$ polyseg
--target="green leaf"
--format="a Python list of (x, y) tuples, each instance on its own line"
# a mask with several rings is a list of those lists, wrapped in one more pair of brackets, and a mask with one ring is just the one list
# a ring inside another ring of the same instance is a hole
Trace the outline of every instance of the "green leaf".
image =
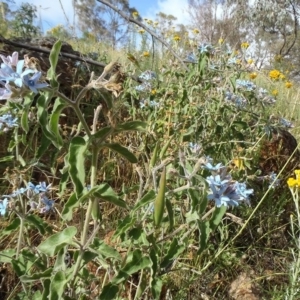
[(94, 134), (93, 133), (93, 138), (100, 139), (104, 141), (108, 135), (109, 136), (112, 132), (113, 133), (114, 130), (115, 129), (109, 126), (107, 127), (102, 128), (99, 130)]
[(168, 230), (171, 231), (173, 229), (174, 223), (174, 214), (171, 201), (167, 198), (166, 199), (166, 206), (168, 214), (169, 220), (169, 226)]
[(117, 132), (130, 131), (145, 131), (147, 127), (147, 123), (146, 122), (138, 121), (130, 121), (125, 123), (117, 125), (115, 129)]
[(61, 146), (63, 145), (63, 140), (60, 134), (59, 129), (59, 119), (62, 111), (66, 106), (65, 102), (60, 98), (57, 98), (54, 104), (53, 110), (51, 116), (50, 115), (49, 127), (51, 132), (55, 135), (57, 142), (58, 145)]
[(225, 205), (220, 206), (222, 207), (216, 207), (214, 212), (209, 222), (210, 222), (210, 227), (212, 231), (216, 229), (217, 225), (218, 226), (226, 212), (227, 208)]
[(26, 216), (26, 220), (27, 222), (32, 224), (37, 228), (39, 232), (43, 235), (47, 232), (50, 233), (52, 233), (52, 230), (50, 226), (39, 217), (36, 215), (31, 214), (33, 215), (28, 215)]
[(93, 252), (91, 251), (85, 250), (84, 254), (83, 254), (82, 258), (85, 263), (86, 264), (94, 259), (94, 258), (98, 256), (98, 253)]
[(61, 48), (62, 43), (59, 39), (53, 46), (53, 47), (50, 53), (49, 59), (51, 67), (50, 68), (47, 73), (47, 77), (53, 80), (55, 79), (56, 72), (55, 72), (59, 56)]
[(163, 259), (160, 266), (162, 267), (160, 268), (164, 268), (168, 267), (169, 264), (173, 263), (174, 259), (176, 259), (185, 249), (186, 248), (184, 244), (179, 244), (178, 239), (176, 238), (174, 238), (169, 247), (168, 251), (166, 255)]
[(0, 236), (0, 237), (4, 237), (3, 236), (11, 234), (11, 232), (12, 232), (19, 228), (20, 224), (20, 220), (19, 218), (15, 218), (6, 228), (2, 229)]
[(116, 295), (117, 296), (119, 290), (118, 286), (110, 283), (105, 286), (104, 287), (99, 298), (99, 300), (109, 300), (116, 299)]
[(118, 274), (112, 279), (111, 283), (114, 284), (119, 284), (124, 281), (131, 275), (139, 271), (139, 270), (147, 268), (151, 266), (151, 261), (149, 257), (143, 257), (142, 251), (138, 249), (128, 254), (127, 260), (124, 267), (120, 270)]
[(79, 207), (80, 201), (79, 202), (76, 193), (73, 193), (69, 198), (65, 204), (61, 214), (63, 219), (69, 221), (72, 219), (73, 213), (73, 209)]
[(165, 199), (166, 179), (166, 169), (165, 166), (161, 175), (158, 193), (155, 200), (154, 205), (154, 225), (158, 227), (161, 223), (163, 216), (165, 204)]
[(133, 217), (129, 215), (128, 215), (121, 221), (120, 221), (116, 230), (115, 235), (116, 237), (119, 236), (127, 231), (136, 221), (136, 217)]
[(37, 160), (41, 158), (44, 153), (48, 150), (49, 150), (49, 147), (51, 143), (51, 140), (49, 139), (44, 135), (42, 135), (39, 148), (38, 149), (36, 154), (36, 158)]
[(137, 163), (137, 159), (133, 153), (132, 153), (126, 148), (117, 143), (113, 143), (109, 144), (103, 144), (103, 146), (107, 147), (112, 150), (118, 153), (130, 162), (133, 163)]
[(1, 157), (0, 160), (0, 162), (11, 161), (15, 159), (15, 156), (4, 156), (6, 157)]
[(133, 209), (133, 213), (134, 212), (140, 208), (154, 201), (156, 195), (155, 194), (154, 190), (149, 190), (151, 191), (147, 191), (149, 192), (143, 196), (136, 204)]
[(121, 256), (117, 250), (116, 250), (112, 247), (108, 245), (103, 241), (97, 238), (95, 238), (93, 244), (90, 246), (99, 253), (102, 257), (107, 258), (113, 258), (119, 260), (121, 260)]
[(77, 231), (76, 227), (72, 226), (65, 228), (64, 230), (53, 235), (48, 238), (38, 246), (38, 249), (43, 253), (50, 256), (54, 256), (61, 248), (72, 243), (72, 238), (76, 235)]
[(65, 291), (65, 286), (68, 281), (66, 278), (65, 274), (66, 273), (62, 271), (58, 271), (51, 280), (49, 300), (55, 300), (62, 299), (62, 297)]
[(160, 297), (162, 289), (163, 284), (161, 279), (159, 278), (154, 278), (151, 282), (151, 290), (153, 298), (153, 299), (157, 300), (161, 299)]
[(199, 249), (197, 253), (198, 255), (202, 253), (206, 248), (208, 243), (209, 236), (211, 231), (209, 224), (209, 221), (201, 222), (199, 220), (198, 225), (198, 226), (200, 230), (200, 245)]
[(0, 263), (11, 263), (11, 261), (16, 253), (16, 250), (14, 249), (5, 249), (7, 250), (0, 251)]
[(34, 275), (24, 275), (20, 276), (21, 283), (22, 282), (27, 283), (34, 282), (34, 281), (46, 279), (51, 277), (52, 272), (52, 268), (49, 268), (43, 272), (37, 273), (32, 274)]
[(72, 139), (70, 144), (69, 151), (69, 155), (68, 162), (70, 166), (69, 173), (75, 189), (78, 198), (81, 195), (85, 185), (85, 152), (87, 148), (86, 142), (85, 142), (84, 138), (77, 136)]

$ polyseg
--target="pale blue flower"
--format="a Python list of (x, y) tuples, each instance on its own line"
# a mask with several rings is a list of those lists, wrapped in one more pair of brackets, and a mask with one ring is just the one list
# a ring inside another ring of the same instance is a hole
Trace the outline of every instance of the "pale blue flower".
[(9, 56), (5, 57), (4, 55), (0, 55), (1, 59), (2, 59), (3, 63), (9, 66), (13, 66), (16, 67), (18, 63), (18, 52), (13, 52), (12, 56)]
[(35, 185), (33, 183), (29, 182), (27, 186), (28, 188), (29, 189), (30, 189), (37, 194), (41, 192), (43, 193), (48, 191), (51, 186), (51, 184), (50, 184), (47, 186), (45, 182), (40, 182), (39, 184)]
[(212, 192), (212, 193), (207, 196), (208, 200), (214, 200), (217, 207), (226, 206), (238, 206), (240, 201), (242, 200), (241, 196), (238, 194), (233, 186), (234, 185), (224, 184), (220, 185), (222, 186), (217, 186), (214, 184), (210, 184), (210, 188)]
[(12, 94), (11, 88), (8, 82), (6, 83), (4, 88), (0, 88), (0, 100), (6, 100), (10, 98)]
[(222, 179), (220, 175), (216, 175), (214, 176), (210, 176), (206, 178), (206, 180), (209, 184), (209, 186), (215, 186), (220, 187), (226, 185), (229, 181), (229, 179)]
[(294, 124), (290, 121), (284, 118), (280, 118), (280, 120), (279, 120), (282, 126), (286, 127), (287, 128), (293, 128), (294, 126)]
[(185, 59), (186, 62), (193, 63), (197, 63), (197, 60), (194, 54), (192, 53), (193, 52), (189, 53)]
[(213, 46), (210, 44), (205, 43), (201, 44), (198, 48), (198, 49), (201, 54), (206, 53), (212, 53), (214, 50)]
[(222, 163), (218, 163), (218, 164), (214, 166), (209, 162), (205, 164), (204, 163), (203, 168), (204, 168), (210, 171), (215, 171), (215, 172), (220, 170), (221, 168), (225, 168), (224, 167)]
[(0, 201), (0, 215), (3, 216), (5, 215), (7, 207), (8, 202), (8, 198), (6, 198)]
[(147, 70), (143, 72), (139, 77), (139, 79), (143, 80), (148, 81), (156, 79), (156, 77), (157, 77), (155, 72), (150, 70)]
[(267, 176), (266, 177), (268, 180), (270, 184), (269, 184), (268, 188), (271, 188), (269, 187), (273, 188), (278, 187), (280, 184), (280, 180), (276, 178), (277, 176), (277, 174), (273, 172), (272, 172)]
[(39, 83), (38, 81), (40, 78), (42, 74), (41, 72), (38, 72), (33, 75), (33, 76), (29, 78), (29, 75), (27, 74), (24, 76), (23, 77), (24, 84), (28, 87), (29, 87), (30, 90), (35, 93), (38, 93), (38, 90), (36, 89), (39, 89), (47, 87), (49, 85), (46, 83)]
[(189, 148), (190, 148), (192, 153), (197, 153), (201, 150), (201, 146), (199, 144), (190, 142), (189, 144)]
[(254, 91), (256, 89), (256, 85), (252, 82), (247, 80), (242, 80), (238, 79), (237, 81), (236, 79), (236, 88), (239, 89), (243, 89), (247, 91)]
[(22, 79), (22, 78), (30, 73), (33, 73), (34, 71), (30, 69), (28, 69), (23, 72), (24, 60), (19, 60), (16, 67), (16, 71), (10, 66), (4, 63), (1, 64), (0, 75), (0, 80), (7, 82), (14, 82), (14, 84), (18, 87), (22, 87), (23, 82)]
[(10, 113), (6, 114), (5, 114), (1, 116), (0, 117), (0, 130), (6, 131), (14, 127), (18, 127), (18, 122), (17, 124), (18, 118), (14, 118)]
[(41, 214), (42, 213), (46, 213), (53, 209), (54, 205), (54, 201), (49, 199), (45, 196), (43, 196), (42, 198), (41, 196), (41, 201), (45, 206), (40, 209)]
[(253, 194), (254, 190), (252, 189), (247, 189), (246, 185), (247, 184), (243, 183), (236, 182), (235, 185), (236, 192), (249, 204), (249, 196)]

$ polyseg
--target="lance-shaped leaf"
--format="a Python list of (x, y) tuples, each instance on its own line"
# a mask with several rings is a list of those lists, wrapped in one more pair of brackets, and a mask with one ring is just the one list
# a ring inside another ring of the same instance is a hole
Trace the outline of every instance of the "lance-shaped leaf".
[(161, 223), (163, 216), (165, 204), (165, 199), (166, 179), (166, 169), (165, 166), (161, 175), (158, 193), (155, 200), (154, 205), (154, 224), (155, 226), (159, 226)]
[(214, 212), (209, 222), (210, 222), (210, 227), (212, 231), (216, 229), (217, 225), (218, 226), (226, 212), (227, 208), (225, 205), (220, 206), (222, 207), (216, 207)]
[(54, 269), (50, 268), (43, 272), (37, 273), (32, 274), (34, 275), (24, 275), (20, 276), (20, 278), (21, 282), (28, 283), (33, 282), (39, 280), (43, 280), (51, 277), (52, 271)]
[(141, 198), (135, 206), (134, 205), (133, 211), (135, 211), (144, 206), (152, 202), (155, 198), (155, 194), (154, 190), (151, 190)]
[(69, 198), (65, 204), (61, 214), (63, 219), (69, 221), (72, 219), (73, 213), (73, 209), (79, 206), (80, 202), (77, 197), (76, 193), (73, 193)]
[(49, 237), (38, 246), (38, 249), (43, 253), (50, 256), (54, 256), (60, 249), (67, 245), (71, 244), (72, 242), (73, 237), (76, 235), (77, 231), (76, 227), (72, 226), (66, 228), (62, 231), (55, 234)]
[(74, 186), (77, 196), (78, 197), (81, 195), (85, 185), (85, 169), (84, 165), (85, 159), (85, 152), (87, 148), (87, 145), (84, 139), (84, 138), (77, 136), (79, 137), (74, 137), (71, 141), (69, 149), (69, 155), (68, 162), (70, 166), (69, 171), (70, 176)]
[(59, 56), (62, 44), (62, 43), (59, 39), (53, 46), (53, 47), (50, 53), (49, 59), (51, 67), (50, 68), (47, 73), (47, 77), (51, 79), (51, 80), (55, 80), (56, 74), (56, 72), (55, 72)]
[(103, 146), (107, 147), (112, 150), (118, 153), (125, 158), (130, 162), (133, 163), (137, 163), (137, 159), (133, 153), (132, 153), (126, 148), (117, 143), (112, 143), (110, 144), (104, 144)]
[(53, 300), (62, 299), (62, 297), (65, 291), (65, 286), (68, 281), (66, 277), (65, 272), (61, 271), (58, 271), (51, 280), (49, 300)]
[(168, 251), (166, 255), (163, 259), (160, 266), (162, 267), (160, 268), (166, 268), (171, 265), (176, 258), (185, 250), (186, 246), (183, 244), (181, 244), (179, 243), (177, 238), (174, 238), (169, 247)]
[(146, 122), (138, 121), (131, 121), (121, 124), (117, 125), (115, 129), (117, 131), (115, 132), (132, 131), (145, 131), (147, 127), (147, 123)]

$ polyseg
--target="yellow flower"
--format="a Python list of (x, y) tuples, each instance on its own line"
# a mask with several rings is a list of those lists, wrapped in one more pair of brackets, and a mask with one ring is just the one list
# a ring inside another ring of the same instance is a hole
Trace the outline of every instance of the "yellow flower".
[(255, 79), (257, 77), (257, 73), (255, 72), (253, 72), (249, 74), (250, 79)]
[(278, 91), (279, 90), (275, 89), (272, 91), (272, 95), (277, 96), (278, 95)]
[(173, 38), (174, 41), (179, 41), (181, 39), (179, 35), (175, 35)]
[(154, 21), (154, 26), (156, 26), (160, 23), (156, 21), (155, 23)]
[(300, 170), (296, 169), (294, 172), (296, 176), (297, 180), (298, 179), (300, 178)]
[(279, 77), (281, 73), (279, 72), (281, 71), (279, 71), (275, 69), (269, 72), (269, 77), (272, 79), (277, 80)]
[(153, 21), (149, 19), (150, 20), (145, 21), (150, 25), (154, 24), (153, 23)]
[(145, 33), (145, 30), (144, 29), (141, 29), (137, 32), (141, 34)]
[(287, 81), (285, 84), (286, 88), (291, 88), (293, 84), (291, 82)]
[(241, 60), (240, 59), (236, 59), (236, 64), (241, 64)]
[(278, 55), (274, 55), (276, 56), (274, 57), (275, 61), (280, 62), (282, 59), (282, 57), (279, 53)]
[(156, 89), (153, 89), (151, 92), (152, 95), (155, 95), (157, 93)]
[(133, 17), (138, 17), (139, 13), (136, 11), (135, 11), (132, 13)]
[(292, 178), (288, 178), (287, 183), (290, 188), (293, 187), (297, 186), (298, 182), (296, 179)]
[(250, 64), (254, 63), (254, 61), (251, 57), (250, 59), (248, 59), (247, 63)]
[(280, 77), (281, 80), (284, 80), (286, 78), (284, 74), (281, 73), (279, 77)]
[(242, 44), (241, 42), (241, 48), (246, 49), (251, 45), (247, 42), (243, 42)]
[(199, 34), (201, 32), (197, 29), (194, 29), (193, 32), (195, 34)]
[(151, 54), (147, 51), (144, 51), (143, 53), (143, 57), (149, 57), (150, 55)]
[(221, 46), (224, 42), (224, 39), (222, 38), (221, 37), (218, 41), (218, 42)]

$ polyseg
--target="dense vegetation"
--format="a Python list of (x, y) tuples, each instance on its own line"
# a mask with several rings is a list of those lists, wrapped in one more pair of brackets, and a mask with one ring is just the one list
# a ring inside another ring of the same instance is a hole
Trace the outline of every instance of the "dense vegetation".
[[(128, 21), (122, 32), (113, 30), (123, 19), (103, 1), (91, 1), (87, 11), (77, 0), (82, 35), (75, 39), (66, 28), (59, 26), (51, 29), (45, 36), (35, 24), (36, 8), (25, 3), (18, 11), (10, 12), (8, 4), (2, 3), (4, 23), (1, 28), (4, 37), (1, 53), (0, 86), (0, 229), (0, 299), (299, 299), (300, 245), (299, 241), (300, 217), (298, 204), (299, 166), (298, 136), (299, 92), (295, 86), (295, 69), (289, 73), (289, 59), (295, 61), (291, 36), (280, 29), (290, 30), (293, 18), (298, 16), (287, 6), (282, 21), (273, 28), (278, 35), (284, 33), (288, 38), (280, 54), (275, 48), (268, 52), (271, 58), (266, 62), (256, 55), (258, 36), (248, 35), (242, 29), (234, 37), (218, 31), (225, 23), (224, 19), (216, 19), (216, 31), (211, 39), (202, 37), (207, 24), (202, 28), (182, 26), (172, 28), (174, 17), (159, 13), (157, 20), (143, 20), (127, 1), (112, 1), (120, 6)], [(21, 56), (29, 41), (53, 43), (48, 62), (44, 56)], [(268, 22), (264, 27), (270, 35), (271, 20), (256, 17), (250, 22)], [(70, 49), (67, 40), (77, 52), (64, 61), (66, 49)], [(8, 47), (7, 40), (23, 43), (23, 49)], [(102, 12), (112, 16), (111, 22), (96, 19)], [(228, 7), (247, 10), (238, 3), (227, 1)], [(190, 1), (191, 14), (201, 4), (196, 1)], [(205, 1), (207, 12), (212, 11), (215, 1)], [(237, 15), (233, 14), (227, 24), (235, 24)], [(92, 30), (101, 25), (101, 33), (98, 37)], [(295, 10), (298, 1), (289, 1)], [(90, 15), (90, 24), (83, 21)], [(152, 44), (151, 35), (158, 38)]]

